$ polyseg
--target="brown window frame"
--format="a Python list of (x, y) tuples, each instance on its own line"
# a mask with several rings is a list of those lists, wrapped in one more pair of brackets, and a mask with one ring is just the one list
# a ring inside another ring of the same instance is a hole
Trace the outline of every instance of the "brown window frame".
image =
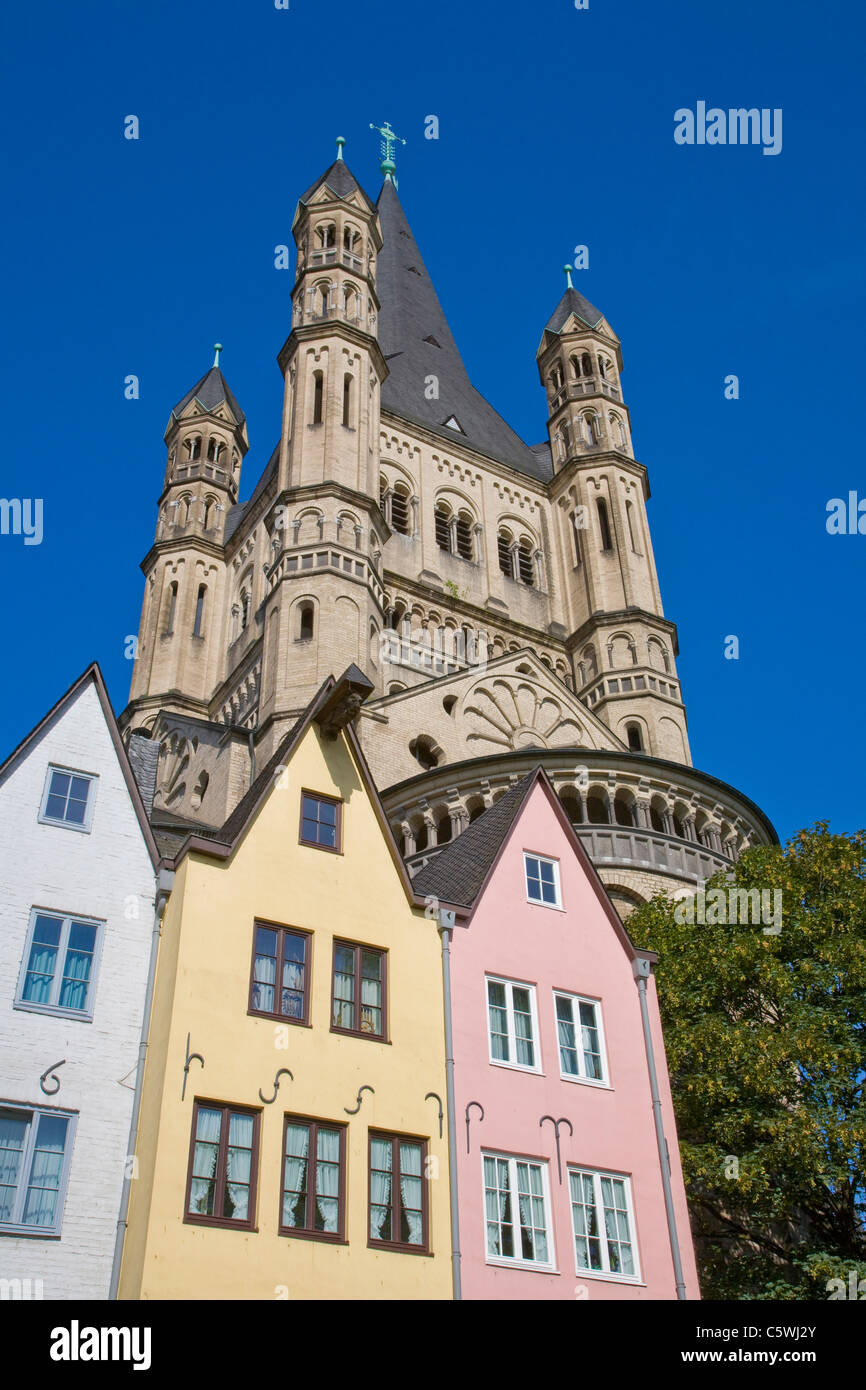
[[(265, 1018), (299, 1026), (309, 1026), (312, 933), (296, 927), (255, 917), (253, 925), (252, 946), (247, 1014), (251, 1016)], [(303, 1003), (302, 1017), (298, 1018), (275, 1011), (271, 1012), (257, 1008), (253, 1004), (254, 975), (256, 956), (256, 935), (259, 928), (276, 931), (279, 935), (277, 961), (277, 972), (274, 983), (275, 1001), (282, 991), (283, 937), (286, 932), (304, 938), (305, 944)]]
[[(368, 1172), (368, 1192), (366, 1221), (367, 1231), (367, 1247), (373, 1249), (384, 1249), (425, 1256), (431, 1254), (429, 1240), (429, 1192), (425, 1169), (428, 1155), (429, 1139), (421, 1136), (371, 1128), (368, 1132), (367, 1168)], [(392, 1240), (388, 1241), (373, 1237), (370, 1233), (370, 1222), (372, 1203), (372, 1143), (374, 1139), (389, 1139), (392, 1144), (391, 1195), (394, 1227), (399, 1228), (399, 1218), (402, 1207), (400, 1193), (399, 1146), (402, 1141), (417, 1144), (421, 1146), (422, 1244), (418, 1245)]]
[[(327, 852), (342, 854), (342, 818), (343, 802), (338, 798), (302, 787), (300, 802), (299, 831), (299, 844)], [(315, 840), (305, 839), (303, 826), (304, 818), (304, 796), (309, 797), (317, 801), (331, 804), (336, 807), (335, 826), (335, 836), (336, 842), (334, 846), (327, 845)]]
[[(346, 1228), (347, 1218), (347, 1146), (348, 1124), (344, 1122), (326, 1120), (315, 1117), (287, 1112), (283, 1116), (281, 1166), (281, 1172), (279, 1188), (278, 1234), (287, 1237), (321, 1241), (331, 1244), (347, 1244)], [(307, 1205), (311, 1207), (311, 1197), (315, 1198), (315, 1179), (318, 1160), (316, 1149), (319, 1128), (339, 1130), (340, 1140), (338, 1203), (338, 1231), (334, 1233), (319, 1231), (311, 1227), (291, 1227), (283, 1225), (283, 1208), (285, 1172), (285, 1145), (286, 1131), (289, 1124), (303, 1124), (310, 1128), (310, 1144), (308, 1152), (313, 1154), (312, 1162), (308, 1156), (307, 1183)]]
[[(256, 1231), (256, 1211), (261, 1133), (262, 1110), (240, 1104), (196, 1097), (194, 1101), (191, 1128), (188, 1167), (184, 1206), (184, 1223), (236, 1230)], [(254, 1119), (249, 1192), (249, 1216), (244, 1220), (191, 1213), (189, 1209), (190, 1203), (198, 1115), (200, 1108), (221, 1110), (223, 1118), (221, 1125), (217, 1164), (214, 1180), (217, 1192), (224, 1189), (230, 1118), (232, 1114), (250, 1115)]]
[[(333, 943), (331, 976), (330, 1031), (347, 1036), (360, 1038), (376, 1042), (388, 1043), (388, 951), (384, 948), (335, 936)], [(356, 1019), (360, 1020), (361, 1000), (361, 951), (377, 953), (382, 958), (382, 1033), (378, 1034), (359, 1028), (347, 1028), (334, 1022), (336, 951), (338, 947), (352, 948), (355, 953), (355, 966), (354, 970)]]

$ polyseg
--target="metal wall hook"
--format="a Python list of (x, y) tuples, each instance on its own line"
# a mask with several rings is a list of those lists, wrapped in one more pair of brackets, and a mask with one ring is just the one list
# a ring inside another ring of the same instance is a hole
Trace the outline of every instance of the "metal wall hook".
[(357, 1096), (357, 1103), (354, 1109), (344, 1108), (344, 1113), (351, 1115), (355, 1115), (360, 1111), (362, 1100), (362, 1092), (368, 1091), (375, 1095), (374, 1087), (365, 1084), (360, 1087)]
[(439, 1137), (442, 1138), (443, 1132), (443, 1119), (444, 1113), (442, 1101), (438, 1094), (433, 1092), (428, 1092), (425, 1096), (425, 1100), (434, 1099), (438, 1102), (439, 1110)]
[(280, 1079), (283, 1075), (287, 1075), (292, 1081), (294, 1080), (293, 1073), (287, 1068), (282, 1068), (277, 1071), (274, 1080), (274, 1095), (268, 1100), (259, 1088), (258, 1094), (260, 1099), (264, 1104), (271, 1104), (276, 1101), (279, 1088)]
[(559, 1183), (562, 1184), (561, 1154), (560, 1156), (560, 1136), (559, 1134), (560, 1126), (564, 1124), (568, 1125), (570, 1135), (573, 1137), (574, 1132), (571, 1122), (565, 1117), (561, 1117), (557, 1120), (549, 1115), (544, 1115), (539, 1122), (539, 1127), (542, 1127), (545, 1120), (549, 1120), (554, 1127), (556, 1144), (557, 1162)]
[(199, 1061), (203, 1069), (205, 1064), (202, 1056), (197, 1053), (190, 1053), (190, 1040), (191, 1036), (188, 1032), (186, 1044), (186, 1059), (184, 1069), (184, 1078), (182, 1092), (182, 1102), (185, 1098), (185, 1092), (190, 1065), (193, 1060)]
[[(53, 1074), (57, 1069), (65, 1064), (65, 1059), (49, 1066), (40, 1077), (40, 1087), (44, 1094), (49, 1096), (57, 1094), (60, 1090), (61, 1084), (60, 1078)], [(48, 1077), (56, 1083), (51, 1089), (45, 1083), (45, 1082)]]
[(474, 1107), (480, 1111), (480, 1121), (484, 1120), (485, 1114), (483, 1106), (479, 1102), (473, 1101), (468, 1103), (465, 1109), (466, 1132), (467, 1138), (467, 1153), (470, 1153), (470, 1110)]

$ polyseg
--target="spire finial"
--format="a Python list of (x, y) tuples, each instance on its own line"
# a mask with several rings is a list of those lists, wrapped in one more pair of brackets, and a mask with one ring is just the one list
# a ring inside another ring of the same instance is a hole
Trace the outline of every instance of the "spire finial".
[(563, 268), (567, 278), (567, 289), (573, 289), (571, 274), (571, 270), (572, 268), (570, 264), (566, 264)]
[(343, 148), (346, 143), (345, 137), (340, 136), (336, 138), (337, 152), (337, 161), (343, 161)]
[(215, 356), (213, 366), (219, 368), (219, 354), (223, 349), (221, 343), (214, 344)]
[(396, 168), (393, 157), (393, 147), (396, 142), (405, 145), (406, 141), (397, 135), (390, 126), (390, 122), (386, 121), (383, 127), (377, 127), (370, 122), (370, 129), (377, 131), (381, 137), (380, 152), (382, 157), (380, 165), (380, 169), (386, 180), (391, 180), (396, 190), (397, 182), (394, 176)]

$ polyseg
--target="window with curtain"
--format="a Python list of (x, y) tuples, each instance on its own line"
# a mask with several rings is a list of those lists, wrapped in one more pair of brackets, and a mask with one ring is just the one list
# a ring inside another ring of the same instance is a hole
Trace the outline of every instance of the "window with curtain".
[(280, 1234), (342, 1242), (345, 1238), (345, 1146), (346, 1126), (285, 1115)]
[(196, 1101), (194, 1106), (192, 1150), (190, 1164), (185, 1221), (234, 1228), (252, 1229), (255, 1219), (255, 1200), (260, 1112), (205, 1102)]
[(553, 907), (561, 907), (559, 884), (559, 866), (557, 861), (533, 854), (525, 853), (524, 858), (527, 892), (527, 897), (530, 902)]
[(586, 1170), (569, 1169), (569, 1180), (577, 1272), (594, 1272), (631, 1279), (640, 1278), (634, 1234), (634, 1222), (629, 1177)]
[(24, 955), (24, 967), (16, 1000), (16, 1006), (37, 1011), (91, 1017), (95, 983), (95, 963), (101, 923), (63, 915), (38, 912), (33, 910)]
[(286, 1021), (306, 1023), (308, 1019), (308, 974), (309, 934), (257, 922), (255, 926), (255, 936), (249, 1007), (251, 1012)]
[(71, 1151), (72, 1117), (53, 1111), (2, 1106), (0, 1110), (0, 1230), (34, 1235), (55, 1236), (60, 1235), (63, 1201)]
[(551, 1267), (553, 1263), (552, 1241), (550, 1236), (549, 1199), (546, 1163), (530, 1162), (504, 1155), (484, 1153), (483, 1158), (487, 1257), (489, 1261), (513, 1264)]
[(369, 1154), (369, 1239), (371, 1243), (402, 1249), (424, 1250), (428, 1248), (427, 1188), (424, 1172), (427, 1145), (426, 1140), (410, 1139), (394, 1134), (382, 1134), (371, 1131)]
[(301, 798), (301, 811), (300, 842), (323, 849), (339, 852), (341, 847), (341, 803), (335, 799), (304, 791)]
[(601, 1005), (596, 1001), (562, 993), (555, 993), (555, 1003), (561, 1075), (565, 1078), (607, 1084), (601, 1018)]
[(39, 821), (62, 825), (79, 830), (89, 830), (92, 815), (96, 778), (90, 775), (75, 772), (49, 765), (39, 816)]
[(537, 1046), (538, 1030), (536, 1012), (535, 990), (533, 986), (498, 978), (487, 977), (489, 1043), (491, 1062), (537, 1071), (540, 1065)]
[(384, 1039), (386, 1034), (385, 1010), (386, 952), (359, 944), (334, 940), (332, 999), (332, 1029), (375, 1039)]

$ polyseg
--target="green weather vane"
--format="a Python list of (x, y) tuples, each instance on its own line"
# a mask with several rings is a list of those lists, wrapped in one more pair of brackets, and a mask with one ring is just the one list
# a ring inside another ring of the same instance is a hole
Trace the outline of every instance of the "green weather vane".
[(393, 157), (393, 147), (396, 142), (405, 145), (406, 141), (397, 135), (391, 127), (387, 120), (382, 128), (370, 123), (370, 129), (378, 132), (381, 137), (380, 151), (382, 156), (380, 168), (386, 179), (390, 179), (396, 188), (398, 183), (394, 177), (396, 167)]

